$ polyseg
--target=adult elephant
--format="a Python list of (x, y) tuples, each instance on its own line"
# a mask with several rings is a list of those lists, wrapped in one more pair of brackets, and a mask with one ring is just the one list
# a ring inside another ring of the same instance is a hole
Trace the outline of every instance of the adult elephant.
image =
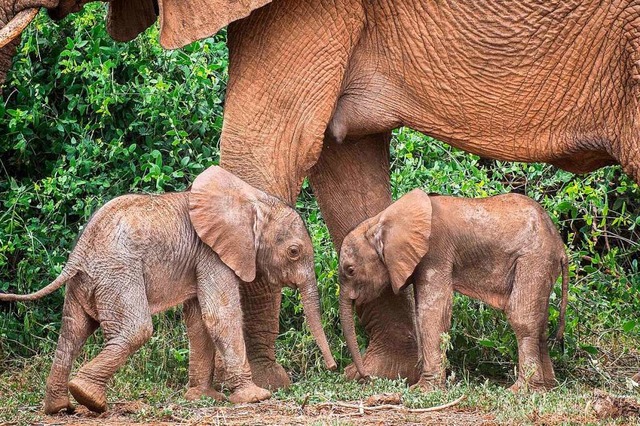
[[(389, 160), (390, 130), (405, 125), (471, 152), (496, 159), (551, 163), (574, 172), (585, 172), (617, 162), (640, 183), (640, 145), (638, 141), (640, 54), (640, 0), (526, 0), (516, 3), (505, 0), (456, 1), (452, 0), (263, 0), (112, 0), (109, 5), (108, 28), (114, 39), (130, 40), (160, 17), (160, 42), (169, 49), (211, 35), (228, 23), (229, 75), (221, 148), (222, 165), (251, 184), (293, 203), (305, 176), (309, 176), (324, 217), (337, 247), (349, 230), (366, 217), (375, 215), (390, 203)], [(373, 303), (355, 307), (371, 339), (363, 360), (367, 371), (376, 375), (417, 380), (417, 353), (408, 298), (387, 293)], [(284, 371), (274, 360), (274, 345), (278, 329), (280, 292), (259, 281), (243, 288), (248, 351), (257, 384), (279, 386), (290, 383)], [(51, 16), (58, 18), (81, 8), (83, 0), (47, 0)], [(4, 17), (45, 0), (1, 0)]]

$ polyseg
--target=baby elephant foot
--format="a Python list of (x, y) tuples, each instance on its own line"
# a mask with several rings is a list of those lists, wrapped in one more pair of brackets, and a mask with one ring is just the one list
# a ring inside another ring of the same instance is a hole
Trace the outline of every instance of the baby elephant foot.
[(516, 381), (513, 385), (508, 388), (509, 391), (515, 394), (521, 393), (525, 393), (527, 392), (529, 388), (526, 383), (520, 381)]
[(252, 383), (251, 384), (238, 388), (231, 394), (229, 398), (230, 402), (234, 403), (252, 403), (257, 402), (271, 398), (271, 392), (265, 389), (259, 387)]
[(291, 383), (289, 376), (281, 365), (275, 362), (265, 364), (261, 363), (255, 363), (251, 364), (252, 379), (255, 384), (263, 388), (272, 389), (287, 388)]
[(208, 388), (204, 389), (197, 387), (190, 387), (185, 394), (184, 398), (187, 400), (192, 401), (200, 399), (203, 397), (208, 397), (213, 399), (217, 401), (227, 401), (225, 395), (219, 392), (212, 388)]
[(55, 414), (61, 411), (65, 410), (68, 414), (72, 414), (75, 410), (75, 408), (67, 395), (60, 397), (54, 398), (47, 395), (44, 402), (44, 410), (45, 414), (50, 415)]
[(74, 398), (79, 404), (83, 405), (93, 412), (100, 413), (107, 411), (107, 405), (105, 388), (85, 379), (79, 378), (74, 378), (69, 384), (69, 390)]

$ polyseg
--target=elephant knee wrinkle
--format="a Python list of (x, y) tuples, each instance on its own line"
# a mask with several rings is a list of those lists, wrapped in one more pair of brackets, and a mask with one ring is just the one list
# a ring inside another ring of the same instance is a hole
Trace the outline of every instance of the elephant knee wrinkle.
[(127, 346), (129, 346), (128, 350), (134, 350), (141, 346), (145, 343), (152, 337), (153, 331), (153, 327), (151, 323), (140, 326), (140, 327), (134, 331), (126, 343)]

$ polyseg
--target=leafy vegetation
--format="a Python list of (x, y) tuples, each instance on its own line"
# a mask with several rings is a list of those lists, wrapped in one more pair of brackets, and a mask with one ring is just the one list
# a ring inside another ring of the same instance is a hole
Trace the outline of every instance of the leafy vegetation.
[[(0, 291), (32, 292), (53, 280), (61, 270), (79, 231), (96, 209), (110, 199), (124, 193), (183, 190), (203, 168), (218, 162), (227, 59), (224, 33), (173, 52), (160, 48), (155, 26), (130, 43), (116, 43), (105, 34), (103, 5), (91, 5), (82, 13), (56, 24), (41, 15), (24, 35), (0, 108)], [(640, 339), (640, 188), (614, 166), (580, 177), (546, 165), (493, 162), (463, 152), (407, 129), (397, 130), (392, 146), (392, 182), (395, 198), (417, 186), (431, 192), (478, 198), (513, 191), (529, 195), (542, 204), (557, 225), (569, 250), (571, 275), (567, 329), (564, 349), (554, 344), (552, 354), (562, 380), (578, 380), (574, 386), (612, 384), (626, 390), (625, 378), (636, 372)], [(515, 339), (503, 315), (476, 301), (456, 295), (449, 356), (453, 371), (466, 382), (490, 377), (500, 383), (514, 380), (513, 363), (517, 354)], [(0, 395), (15, 393), (13, 370), (23, 367), (46, 364), (55, 347), (64, 292), (60, 292), (36, 303), (0, 305)], [(129, 378), (131, 389), (122, 380), (117, 389), (123, 396), (140, 394), (163, 383), (163, 397), (179, 395), (187, 379), (187, 343), (179, 309), (156, 317), (154, 337), (127, 365), (119, 377)], [(316, 266), (324, 312), (325, 327), (337, 360), (343, 368), (350, 360), (342, 341), (338, 317), (337, 257), (310, 187), (305, 183), (296, 208), (304, 215), (316, 248)], [(322, 370), (322, 359), (304, 325), (298, 294), (284, 289), (277, 357), (297, 380)], [(35, 405), (41, 399), (46, 368), (21, 376), (35, 390), (16, 399), (15, 404)], [(550, 331), (558, 321), (559, 285), (552, 299)], [(101, 341), (99, 336), (91, 338), (83, 355), (85, 360), (96, 353)]]

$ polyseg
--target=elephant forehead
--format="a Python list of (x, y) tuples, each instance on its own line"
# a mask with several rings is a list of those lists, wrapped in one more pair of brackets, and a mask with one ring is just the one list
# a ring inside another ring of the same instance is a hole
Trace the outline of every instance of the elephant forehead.
[(273, 215), (270, 222), (273, 224), (275, 235), (277, 241), (284, 241), (293, 238), (300, 239), (303, 244), (312, 244), (307, 230), (301, 218), (296, 212), (289, 208), (288, 208)]
[(366, 241), (361, 235), (359, 239), (358, 236), (353, 234), (349, 234), (345, 239), (342, 246), (340, 254), (340, 263), (355, 263), (360, 262), (363, 260), (366, 253), (364, 253), (366, 247), (363, 243)]
[(278, 222), (291, 226), (304, 227), (304, 223), (299, 215), (295, 210), (287, 206), (282, 208), (275, 210), (273, 214), (273, 219)]
[(340, 262), (342, 263), (352, 258), (354, 254), (355, 250), (355, 246), (356, 240), (352, 234), (353, 233), (349, 233), (344, 239), (339, 253), (340, 257)]

